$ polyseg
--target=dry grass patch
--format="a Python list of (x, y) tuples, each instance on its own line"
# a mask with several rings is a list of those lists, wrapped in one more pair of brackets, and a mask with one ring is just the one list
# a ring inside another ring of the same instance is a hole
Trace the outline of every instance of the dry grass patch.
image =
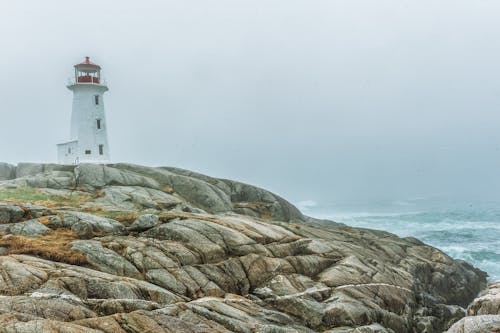
[(108, 214), (106, 217), (116, 220), (120, 222), (125, 225), (129, 225), (133, 223), (140, 215), (140, 213), (136, 212), (111, 212), (111, 214)]
[(81, 253), (76, 252), (71, 249), (71, 241), (79, 238), (77, 233), (70, 229), (60, 228), (52, 231), (46, 234), (36, 237), (31, 237), (12, 235), (4, 236), (0, 241), (0, 247), (7, 247), (8, 249), (6, 254), (23, 254), (36, 256), (44, 259), (76, 265), (84, 265), (88, 263), (85, 255)]
[(175, 191), (174, 190), (171, 186), (167, 185), (163, 185), (161, 188), (161, 192), (162, 191), (169, 194), (174, 194)]
[(52, 223), (51, 222), (47, 217), (41, 217), (36, 219), (38, 220), (38, 221), (43, 224), (47, 226), (48, 226)]
[(108, 218), (113, 219), (125, 225), (128, 225), (135, 221), (141, 214), (140, 212), (132, 211), (109, 211), (99, 207), (98, 208), (90, 207), (85, 209), (82, 211), (94, 214), (94, 215)]
[(268, 220), (272, 220), (273, 216), (272, 217), (272, 212), (271, 210), (273, 203), (267, 202), (237, 202), (233, 204), (235, 208), (244, 208), (249, 209), (259, 214), (259, 216), (263, 219)]
[[(84, 212), (89, 213), (97, 213), (102, 212), (106, 210), (102, 207), (97, 205), (93, 205), (91, 206), (87, 206), (82, 209)], [(97, 215), (99, 214), (95, 214)]]
[(163, 212), (158, 215), (159, 219), (163, 221), (168, 221), (177, 218), (184, 220), (187, 219), (194, 219), (203, 220), (216, 223), (220, 223), (220, 219), (214, 217), (201, 214), (190, 213), (186, 212), (171, 211), (167, 212)]

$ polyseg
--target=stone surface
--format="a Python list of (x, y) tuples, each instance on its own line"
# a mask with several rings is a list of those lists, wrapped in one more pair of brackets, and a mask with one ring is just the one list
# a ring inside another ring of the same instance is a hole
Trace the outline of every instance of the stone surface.
[(37, 236), (51, 231), (51, 229), (47, 227), (35, 219), (30, 220), (13, 224), (8, 228), (8, 232), (15, 235), (30, 236)]
[(132, 224), (128, 229), (130, 231), (144, 231), (150, 229), (154, 227), (159, 224), (159, 219), (157, 215), (151, 214), (146, 214), (139, 216)]
[(16, 167), (12, 165), (6, 163), (0, 162), (0, 181), (6, 180), (10, 180), (16, 177)]
[(73, 211), (66, 211), (61, 213), (62, 221), (60, 225), (69, 228), (77, 232), (81, 237), (89, 237), (108, 234), (120, 235), (126, 233), (125, 227), (120, 223), (112, 219), (81, 212)]
[(160, 184), (155, 180), (132, 171), (118, 169), (110, 166), (99, 164), (82, 164), (75, 168), (75, 177), (77, 181), (77, 184), (83, 184), (99, 188), (107, 185), (136, 186), (160, 189)]
[(182, 203), (181, 199), (177, 197), (159, 190), (135, 186), (110, 186), (102, 189), (100, 197), (86, 205), (88, 207), (101, 207), (110, 210), (131, 210), (131, 211), (151, 208), (158, 209), (171, 209)]
[(379, 324), (374, 324), (370, 325), (362, 326), (355, 328), (338, 328), (331, 330), (325, 331), (325, 333), (395, 333), (393, 330), (384, 328), (384, 327)]
[(500, 315), (481, 315), (477, 316), (465, 317), (451, 327), (446, 333), (495, 333), (500, 332)]
[(446, 332), (451, 333), (488, 333), (486, 332), (496, 333), (500, 332), (500, 283), (496, 282), (497, 283), (490, 283), (487, 289), (482, 292), (469, 306), (467, 310), (467, 316), (456, 323)]
[(22, 220), (25, 215), (25, 210), (23, 210), (21, 206), (6, 203), (2, 202), (0, 202), (0, 223), (12, 223), (17, 222)]
[(489, 284), (488, 289), (482, 292), (480, 296), (474, 300), (468, 308), (467, 313), (470, 316), (489, 314), (496, 314), (500, 315), (500, 282), (498, 282)]
[[(438, 250), (412, 238), (399, 238), (387, 232), (347, 227), (330, 221), (313, 219), (302, 215), (295, 207), (279, 196), (247, 184), (215, 178), (176, 168), (155, 168), (126, 164), (64, 166), (35, 164), (19, 164), (16, 169), (17, 177), (0, 181), (0, 188), (38, 187), (48, 198), (41, 202), (0, 203), (0, 230), (9, 240), (9, 234), (18, 233), (43, 242), (45, 236), (60, 233), (65, 239), (50, 239), (45, 252), (43, 248), (16, 248), (16, 254), (9, 254), (8, 241), (0, 250), (0, 332), (107, 332), (111, 333), (168, 332), (242, 332), (281, 333), (303, 332), (356, 333), (434, 333), (446, 331), (457, 321), (450, 332), (460, 332), (480, 324), (484, 327), (495, 325), (496, 285), (490, 286), (490, 292), (480, 296), (468, 309), (469, 317), (461, 319), (465, 314), (464, 309), (485, 286), (485, 274), (463, 261), (454, 260)], [(84, 258), (81, 266), (68, 264), (69, 258), (77, 254)]]

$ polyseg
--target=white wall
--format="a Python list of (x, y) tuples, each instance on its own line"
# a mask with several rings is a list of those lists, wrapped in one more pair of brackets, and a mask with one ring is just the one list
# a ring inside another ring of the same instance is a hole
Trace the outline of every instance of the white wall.
[[(109, 161), (110, 157), (108, 140), (107, 135), (107, 124), (105, 116), (103, 94), (108, 88), (102, 85), (90, 84), (75, 84), (68, 87), (73, 93), (73, 107), (71, 121), (71, 140), (78, 140), (78, 153), (80, 162)], [(99, 154), (99, 145), (103, 145), (103, 155)], [(95, 105), (95, 95), (99, 96), (99, 104)], [(100, 119), (101, 129), (97, 129), (97, 120)], [(89, 150), (92, 154), (85, 154)]]
[(62, 164), (75, 164), (79, 162), (78, 159), (79, 156), (78, 141), (68, 141), (70, 142), (62, 143), (57, 145), (58, 153), (58, 162)]

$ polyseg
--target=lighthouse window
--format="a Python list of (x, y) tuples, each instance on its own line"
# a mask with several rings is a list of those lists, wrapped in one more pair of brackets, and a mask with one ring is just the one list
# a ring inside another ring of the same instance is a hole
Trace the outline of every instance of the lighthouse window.
[(91, 150), (85, 150), (85, 154), (88, 155), (92, 154), (91, 153)]
[(100, 144), (99, 147), (99, 154), (102, 155), (104, 154), (104, 150), (103, 152), (104, 148), (104, 145)]
[(101, 119), (97, 119), (96, 121), (97, 125), (97, 129), (101, 129)]
[(95, 95), (94, 97), (95, 101), (95, 105), (99, 105), (99, 95)]

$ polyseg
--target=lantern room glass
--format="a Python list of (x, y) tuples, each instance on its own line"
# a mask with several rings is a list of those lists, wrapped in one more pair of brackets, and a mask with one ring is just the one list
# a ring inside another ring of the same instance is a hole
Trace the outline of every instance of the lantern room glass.
[(100, 70), (98, 69), (92, 68), (76, 67), (75, 70), (75, 81), (78, 83), (89, 83), (100, 84)]

